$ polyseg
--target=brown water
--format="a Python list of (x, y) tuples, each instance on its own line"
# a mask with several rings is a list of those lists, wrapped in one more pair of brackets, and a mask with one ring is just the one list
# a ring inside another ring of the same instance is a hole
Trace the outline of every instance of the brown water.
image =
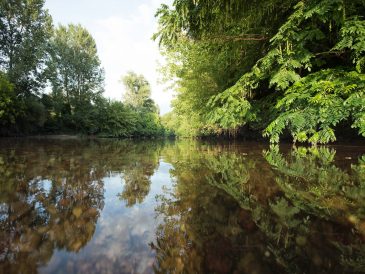
[(259, 143), (210, 143), (187, 141), (145, 141), (30, 139), (1, 139), (0, 145), (0, 273), (348, 273), (365, 272), (365, 155), (365, 146), (337, 146), (312, 148), (284, 146), (274, 147)]

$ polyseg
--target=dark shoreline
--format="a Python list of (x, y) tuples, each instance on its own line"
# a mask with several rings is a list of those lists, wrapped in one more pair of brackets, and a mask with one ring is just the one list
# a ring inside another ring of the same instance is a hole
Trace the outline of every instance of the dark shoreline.
[[(12, 136), (0, 136), (0, 140), (12, 140), (10, 139), (19, 140), (33, 139), (44, 140), (119, 140), (150, 141), (167, 141), (190, 140), (199, 141), (208, 143), (212, 144), (217, 143), (246, 143), (256, 142), (261, 143), (267, 145), (271, 145), (267, 138), (257, 138), (238, 136), (234, 137), (220, 136), (187, 137), (169, 136), (145, 137), (132, 137), (120, 138), (90, 135), (64, 134), (53, 134), (49, 135), (45, 134), (42, 135), (34, 135)], [(354, 139), (341, 138), (333, 143), (312, 145), (309, 143), (293, 143), (291, 139), (287, 138), (282, 140), (277, 144), (272, 144), (272, 145), (297, 146), (327, 146), (331, 147), (342, 146), (348, 146), (355, 147), (353, 146), (364, 147), (365, 145), (365, 138), (352, 138)]]

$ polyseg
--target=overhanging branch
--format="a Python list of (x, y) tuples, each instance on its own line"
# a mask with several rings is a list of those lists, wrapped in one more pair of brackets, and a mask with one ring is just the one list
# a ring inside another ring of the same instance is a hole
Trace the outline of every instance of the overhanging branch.
[(213, 40), (217, 41), (218, 40), (223, 42), (234, 41), (232, 42), (241, 41), (263, 41), (268, 39), (268, 37), (263, 35), (257, 34), (247, 34), (243, 35), (236, 35), (238, 36), (230, 35), (223, 35), (209, 36), (205, 38), (209, 40)]

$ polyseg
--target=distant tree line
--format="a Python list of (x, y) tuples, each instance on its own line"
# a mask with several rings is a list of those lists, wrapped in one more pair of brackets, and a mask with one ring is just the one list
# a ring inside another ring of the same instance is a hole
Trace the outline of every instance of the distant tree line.
[(80, 25), (70, 24), (66, 26), (61, 25), (54, 27), (51, 16), (44, 7), (44, 0), (0, 0), (0, 136), (39, 134), (56, 134), (60, 133), (79, 134), (86, 134), (110, 137), (130, 137), (137, 136), (148, 137), (164, 134), (160, 121), (158, 108), (150, 97), (151, 93), (150, 85), (143, 76), (131, 72), (124, 77), (123, 81), (127, 89), (124, 102), (112, 101), (103, 97), (104, 85), (104, 73), (98, 55), (95, 41), (89, 32)]

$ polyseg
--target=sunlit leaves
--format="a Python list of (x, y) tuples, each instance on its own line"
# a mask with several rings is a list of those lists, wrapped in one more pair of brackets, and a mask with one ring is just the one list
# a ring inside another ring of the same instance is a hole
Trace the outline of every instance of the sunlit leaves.
[(13, 85), (7, 80), (6, 76), (1, 73), (0, 74), (0, 125), (3, 125), (2, 126), (11, 124), (15, 123), (15, 119), (19, 114), (21, 110), (16, 104), (16, 98), (14, 90), (14, 85)]
[[(282, 12), (275, 9), (281, 5), (273, 1), (266, 2), (271, 12), (275, 12), (276, 16), (266, 21), (260, 17), (268, 11), (257, 3), (240, 2), (243, 14), (229, 8), (234, 1), (229, 4), (203, 1), (182, 1), (175, 1), (170, 15), (185, 22), (179, 26), (181, 35), (187, 37), (192, 45), (204, 41), (210, 48), (215, 48), (217, 39), (210, 41), (209, 37), (222, 35), (232, 35), (232, 28), (223, 28), (233, 23), (241, 34), (247, 34), (255, 24), (261, 24), (266, 30), (265, 34), (270, 36), (267, 43), (263, 45), (262, 55), (254, 55), (248, 68), (244, 66), (249, 62), (242, 62), (241, 77), (236, 77), (236, 83), (226, 80), (227, 86), (216, 90), (217, 94), (212, 94), (206, 105), (197, 110), (191, 108), (202, 117), (207, 117), (207, 122), (225, 130), (234, 132), (248, 124), (260, 129), (265, 128), (264, 136), (270, 137), (272, 142), (278, 142), (281, 136), (290, 134), (295, 142), (328, 143), (336, 140), (336, 130), (340, 123), (349, 124), (358, 129), (360, 134), (364, 134), (364, 118), (362, 106), (363, 74), (365, 61), (364, 52), (365, 29), (362, 14), (365, 9), (363, 1), (322, 0), (300, 1), (284, 1), (284, 9), (290, 8), (282, 17), (278, 16)], [(208, 67), (201, 71), (195, 70), (194, 65), (184, 68), (200, 75), (212, 70)], [(202, 92), (195, 86), (184, 87), (195, 94)], [(242, 51), (249, 51), (255, 44), (246, 44), (242, 46)], [(186, 74), (175, 74), (183, 80), (189, 79)], [(182, 100), (177, 100), (175, 106), (183, 108)], [(195, 96), (183, 102), (194, 104)], [(161, 28), (165, 30), (172, 26), (165, 22)], [(255, 10), (259, 17), (253, 17), (250, 12)], [(223, 24), (221, 20), (223, 16), (229, 18)], [(229, 40), (221, 39), (220, 43), (227, 44)], [(247, 24), (239, 25), (240, 20), (247, 21)], [(221, 11), (220, 17), (216, 12), (217, 6)], [(170, 45), (182, 39), (177, 37)], [(180, 57), (189, 56), (189, 50)], [(207, 53), (200, 49), (200, 53)], [(273, 102), (271, 106), (266, 103)]]
[(353, 61), (356, 66), (356, 68), (359, 73), (364, 72), (365, 68), (365, 20), (361, 17), (354, 17), (347, 20), (344, 24), (340, 31), (341, 39), (333, 49), (334, 50), (344, 50), (348, 49), (351, 50), (353, 57)]
[(52, 32), (52, 20), (48, 12), (44, 7), (44, 0), (0, 0), (0, 70), (6, 73), (10, 80), (15, 86), (14, 88), (16, 93), (25, 96), (29, 95), (33, 92), (39, 92), (44, 85), (43, 73), (45, 68), (45, 63), (47, 56), (48, 42)]
[(238, 98), (232, 94), (231, 90), (228, 90), (212, 98), (208, 103), (208, 104), (213, 110), (208, 114), (208, 118), (211, 123), (220, 125), (224, 129), (236, 129), (244, 124), (247, 119), (247, 114), (251, 107), (250, 103), (244, 98), (238, 96)]
[(50, 58), (48, 62), (48, 74), (51, 82), (54, 99), (59, 99), (68, 104), (72, 111), (95, 101), (96, 97), (103, 92), (103, 87), (104, 75), (97, 52), (96, 44), (94, 39), (88, 31), (80, 25), (69, 24), (68, 26), (64, 26), (60, 25), (55, 31), (51, 41), (51, 51)]
[(132, 72), (128, 72), (127, 74), (123, 76), (121, 80), (123, 83), (125, 87), (126, 91), (124, 95), (124, 100), (125, 104), (129, 105), (135, 108), (135, 109), (140, 108), (143, 106), (146, 101), (150, 98), (151, 94), (151, 89), (150, 85), (143, 75), (137, 75), (136, 73)]
[(363, 98), (362, 94), (365, 88), (365, 80), (364, 76), (355, 72), (349, 72), (341, 70), (324, 70), (309, 75), (287, 90), (284, 97), (278, 103), (276, 107), (281, 110), (280, 115), (265, 129), (264, 135), (271, 137), (271, 142), (278, 142), (280, 136), (286, 127), (290, 131), (294, 139), (303, 142), (307, 141), (314, 144), (331, 142), (336, 140), (334, 129), (336, 125), (342, 121), (347, 120), (354, 121), (353, 126), (359, 128), (362, 135), (364, 110), (362, 102)]

